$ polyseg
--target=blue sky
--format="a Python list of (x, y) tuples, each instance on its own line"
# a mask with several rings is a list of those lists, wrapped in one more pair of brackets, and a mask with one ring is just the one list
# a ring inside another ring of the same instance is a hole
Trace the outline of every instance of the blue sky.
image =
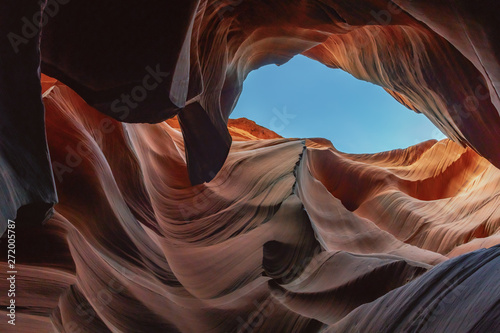
[(321, 137), (329, 139), (337, 149), (350, 153), (371, 153), (407, 147), (429, 139), (442, 139), (446, 137), (423, 115), (409, 110), (395, 100), (379, 86), (357, 79), (342, 70), (329, 68), (320, 63), (300, 55), (281, 66), (270, 65), (251, 72), (244, 83), (243, 91), (237, 105), (230, 118), (245, 117), (286, 137)]

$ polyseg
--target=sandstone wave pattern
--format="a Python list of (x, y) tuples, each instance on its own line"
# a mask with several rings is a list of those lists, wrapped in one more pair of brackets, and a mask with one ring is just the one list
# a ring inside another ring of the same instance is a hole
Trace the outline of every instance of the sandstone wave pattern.
[[(421, 0), (152, 0), (146, 1), (18, 0), (0, 2), (0, 235), (0, 318), (0, 332), (369, 332), (500, 332), (500, 25), (498, 0)], [(248, 73), (268, 64), (282, 65), (298, 53), (379, 86), (411, 111), (424, 114), (447, 136), (447, 140), (423, 142), (412, 147), (374, 154), (349, 154), (338, 151), (330, 141), (320, 138), (286, 138), (247, 119), (230, 119)], [(16, 220), (16, 327), (7, 323), (8, 264), (5, 238), (8, 220)]]
[[(55, 214), (44, 226), (20, 226), (18, 275), (19, 331), (100, 332), (323, 332), (407, 332), (456, 331), (492, 332), (498, 327), (500, 290), (498, 285), (500, 222), (500, 170), (469, 148), (463, 148), (450, 140), (428, 141), (406, 149), (367, 155), (352, 155), (339, 152), (325, 139), (294, 139), (254, 137), (260, 128), (244, 119), (233, 124), (239, 140), (233, 142), (227, 161), (218, 175), (209, 183), (191, 186), (187, 172), (183, 138), (174, 121), (157, 124), (123, 124), (99, 113), (67, 86), (50, 80), (43, 97), (47, 115), (47, 134), (59, 198)], [(0, 287), (7, 287), (3, 277)]]

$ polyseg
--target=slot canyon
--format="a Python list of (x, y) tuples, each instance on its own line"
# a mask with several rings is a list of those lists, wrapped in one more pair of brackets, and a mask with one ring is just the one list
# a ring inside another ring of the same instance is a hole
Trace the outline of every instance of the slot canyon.
[[(152, 0), (148, 1), (19, 0), (0, 3), (0, 249), (0, 332), (424, 332), (500, 332), (500, 19), (500, 3), (494, 0), (357, 0)], [(377, 85), (412, 112), (424, 114), (447, 138), (422, 142), (407, 148), (370, 154), (345, 154), (324, 138), (286, 138), (246, 118), (230, 119), (248, 74), (267, 64), (282, 65), (299, 54)], [(15, 244), (15, 263), (8, 252)]]

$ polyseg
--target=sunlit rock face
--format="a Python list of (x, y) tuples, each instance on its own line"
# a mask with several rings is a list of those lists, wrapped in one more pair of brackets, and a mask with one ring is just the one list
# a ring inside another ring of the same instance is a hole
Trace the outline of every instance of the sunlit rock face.
[[(453, 332), (491, 332), (500, 325), (498, 275), (500, 215), (500, 170), (475, 152), (448, 140), (425, 142), (407, 149), (368, 155), (353, 155), (339, 152), (325, 139), (285, 139), (245, 119), (228, 122), (234, 140), (223, 168), (210, 183), (191, 186), (187, 170), (183, 136), (175, 119), (157, 124), (123, 124), (95, 110), (66, 85), (44, 77), (43, 83), (48, 143), (60, 202), (55, 207), (56, 213), (44, 226), (18, 225), (18, 303), (16, 332), (303, 332), (442, 332), (451, 327)], [(9, 331), (6, 321), (0, 321), (0, 331)], [(1, 275), (8, 269), (5, 262), (1, 263)], [(0, 289), (7, 288), (3, 274)]]

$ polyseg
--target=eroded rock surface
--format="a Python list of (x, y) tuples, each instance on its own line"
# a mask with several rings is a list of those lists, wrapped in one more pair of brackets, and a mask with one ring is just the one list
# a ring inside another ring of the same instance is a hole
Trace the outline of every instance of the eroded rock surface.
[[(324, 330), (331, 332), (427, 332), (431, 331), (478, 332), (491, 331), (498, 326), (500, 292), (498, 283), (500, 226), (500, 170), (471, 149), (462, 147), (450, 140), (428, 141), (407, 149), (368, 155), (343, 154), (324, 139), (253, 138), (262, 129), (246, 121), (233, 122), (235, 137), (226, 162), (212, 182), (191, 186), (187, 170), (183, 136), (173, 121), (156, 124), (123, 124), (97, 111), (64, 84), (44, 79), (47, 134), (59, 198), (55, 215), (42, 227), (19, 225), (17, 241), (18, 257), (18, 318), (15, 331), (150, 332), (318, 332)], [(1, 262), (0, 289), (6, 288), (6, 262)], [(8, 330), (6, 321), (0, 321), (0, 330)]]
[[(231, 144), (226, 123), (241, 91), (243, 81), (250, 71), (270, 63), (282, 64), (295, 55), (302, 53), (331, 67), (339, 67), (359, 78), (380, 85), (409, 108), (423, 113), (456, 143), (469, 147), (500, 168), (500, 115), (499, 84), (500, 24), (496, 16), (500, 5), (494, 0), (476, 2), (405, 0), (324, 1), (316, 0), (300, 1), (202, 0), (150, 1), (144, 3), (128, 0), (115, 0), (90, 4), (81, 0), (51, 0), (46, 3), (44, 16), (40, 15), (40, 3), (34, 0), (24, 0), (1, 5), (2, 65), (2, 126), (12, 130), (2, 130), (2, 193), (8, 202), (1, 211), (3, 228), (6, 218), (14, 218), (16, 210), (27, 204), (40, 204), (43, 212), (57, 202), (46, 154), (44, 127), (37, 76), (39, 34), (43, 27), (41, 42), (41, 69), (70, 86), (91, 105), (100, 111), (122, 122), (159, 122), (176, 115), (186, 119), (185, 133), (190, 179), (195, 185), (214, 178), (223, 165)], [(20, 142), (11, 132), (32, 136), (32, 145)], [(17, 117), (30, 119), (30, 129), (26, 122), (11, 120)], [(27, 170), (13, 171), (12, 161)], [(213, 161), (208, 161), (205, 151), (211, 151)], [(35, 220), (44, 220), (42, 211)], [(11, 189), (9, 183), (15, 183), (17, 190)]]

